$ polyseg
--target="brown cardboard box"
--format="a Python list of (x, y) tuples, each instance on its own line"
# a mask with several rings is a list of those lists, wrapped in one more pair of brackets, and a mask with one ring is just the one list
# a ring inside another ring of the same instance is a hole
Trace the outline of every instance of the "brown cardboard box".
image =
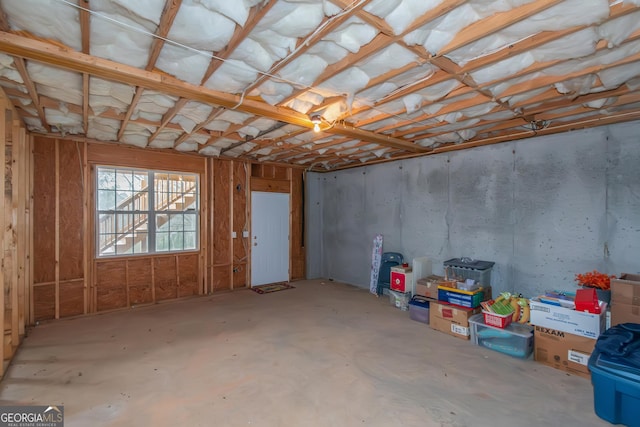
[[(438, 300), (438, 285), (442, 285), (445, 281), (443, 276), (432, 275), (425, 278), (417, 279), (414, 294), (423, 296), (434, 300)], [(483, 287), (483, 301), (487, 301), (492, 299), (492, 290), (491, 286)]]
[(633, 305), (640, 305), (640, 275), (628, 274), (624, 273), (619, 278), (611, 280), (611, 300), (612, 304), (618, 302)]
[(481, 312), (481, 307), (471, 309), (455, 306), (445, 303), (431, 302), (430, 307), (430, 317), (429, 324), (431, 328), (448, 334), (461, 339), (468, 340), (470, 337), (469, 323), (468, 319), (474, 314)]
[(611, 308), (611, 326), (613, 326), (624, 323), (640, 323), (640, 305), (635, 305), (616, 303)]
[(611, 326), (627, 322), (640, 323), (640, 275), (628, 274), (622, 274), (620, 278), (611, 280)]
[(432, 275), (427, 277), (418, 279), (416, 282), (415, 294), (418, 295), (437, 300), (438, 294), (437, 286), (440, 281), (444, 280), (444, 277), (440, 276)]
[(590, 378), (590, 373), (587, 366), (589, 357), (593, 350), (597, 339), (584, 337), (544, 327), (535, 326), (534, 331), (534, 359), (538, 362), (569, 373), (581, 376), (586, 378)]

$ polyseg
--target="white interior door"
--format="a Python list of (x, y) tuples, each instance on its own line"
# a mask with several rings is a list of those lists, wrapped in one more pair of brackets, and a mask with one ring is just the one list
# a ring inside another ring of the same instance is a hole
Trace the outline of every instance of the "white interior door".
[(289, 194), (283, 193), (261, 192), (253, 191), (251, 197), (251, 287), (259, 285), (289, 280)]

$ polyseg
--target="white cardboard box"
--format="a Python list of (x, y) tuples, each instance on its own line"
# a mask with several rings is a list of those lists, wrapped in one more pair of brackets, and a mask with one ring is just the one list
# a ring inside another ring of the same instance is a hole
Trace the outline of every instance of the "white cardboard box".
[(537, 298), (530, 299), (530, 323), (536, 326), (549, 328), (589, 338), (596, 339), (606, 328), (606, 313), (607, 303), (600, 301), (601, 315), (584, 312), (574, 310), (540, 302)]

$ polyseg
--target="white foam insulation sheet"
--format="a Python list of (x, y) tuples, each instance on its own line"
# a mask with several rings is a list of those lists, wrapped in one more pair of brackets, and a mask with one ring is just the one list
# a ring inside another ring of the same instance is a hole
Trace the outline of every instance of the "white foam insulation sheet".
[(296, 165), (318, 171), (331, 170), (602, 125), (640, 119), (640, 0), (135, 0), (1, 0), (0, 5), (0, 86), (12, 101), (30, 131), (209, 156)]

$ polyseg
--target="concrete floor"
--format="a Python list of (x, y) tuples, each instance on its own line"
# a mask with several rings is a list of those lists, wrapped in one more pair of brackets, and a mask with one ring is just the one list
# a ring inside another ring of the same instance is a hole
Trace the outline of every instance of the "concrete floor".
[(0, 404), (63, 404), (65, 411), (65, 426), (449, 426), (609, 426), (594, 414), (591, 381), (564, 373), (528, 360), (521, 360), (488, 350), (430, 329), (427, 325), (410, 320), (407, 313), (390, 306), (388, 298), (376, 298), (363, 289), (333, 282), (316, 280), (295, 283), (296, 289), (262, 295), (247, 290), (41, 325), (31, 331), (0, 385)]

